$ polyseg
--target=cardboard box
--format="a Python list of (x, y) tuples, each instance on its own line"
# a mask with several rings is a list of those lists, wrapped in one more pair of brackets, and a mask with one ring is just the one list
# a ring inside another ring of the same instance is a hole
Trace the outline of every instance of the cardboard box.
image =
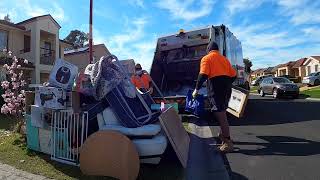
[(36, 106), (37, 105), (32, 105), (31, 108), (31, 125), (34, 127), (49, 129), (50, 126), (52, 121), (52, 110), (47, 108)]
[(62, 88), (48, 87), (38, 87), (36, 88), (35, 89), (35, 105), (40, 107), (44, 107), (54, 109), (65, 109), (66, 107), (66, 93)]
[(249, 95), (249, 91), (246, 90), (238, 87), (233, 87), (232, 90), (231, 98), (230, 98), (227, 111), (228, 112), (233, 115), (239, 118), (240, 118), (243, 116), (244, 112), (248, 99)]
[(39, 129), (31, 125), (31, 116), (27, 114), (25, 116), (26, 124), (27, 140), (27, 145), (28, 149), (31, 149), (35, 151), (39, 151), (40, 150), (39, 143)]
[(182, 124), (182, 121), (177, 111), (172, 107), (170, 107), (170, 108), (166, 110), (160, 115), (159, 119), (162, 126), (175, 152), (183, 167), (186, 168), (187, 166), (189, 150), (190, 139), (188, 134)]
[(53, 68), (51, 71), (49, 78), (49, 83), (57, 87), (60, 87), (66, 90), (71, 90), (74, 83), (74, 81), (78, 73), (78, 67), (75, 65), (69, 62), (65, 61), (61, 59), (57, 59)]
[(39, 127), (39, 140), (40, 152), (42, 152), (46, 154), (51, 154), (52, 152), (52, 135), (50, 130), (44, 129), (40, 129)]

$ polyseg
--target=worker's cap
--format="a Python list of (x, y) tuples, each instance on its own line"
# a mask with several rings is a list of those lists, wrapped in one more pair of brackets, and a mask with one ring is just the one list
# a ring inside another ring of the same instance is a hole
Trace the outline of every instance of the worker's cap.
[(142, 70), (142, 66), (140, 64), (136, 64), (135, 67), (136, 70)]
[(211, 40), (207, 47), (207, 52), (209, 52), (213, 50), (219, 50), (219, 48), (216, 42), (212, 40)]

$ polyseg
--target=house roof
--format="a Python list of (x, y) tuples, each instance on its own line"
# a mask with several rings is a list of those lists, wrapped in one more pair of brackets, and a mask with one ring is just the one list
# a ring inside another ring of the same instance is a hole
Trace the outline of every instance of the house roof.
[(267, 67), (269, 68), (265, 68), (263, 72), (272, 72), (272, 69), (275, 67)]
[(297, 68), (301, 67), (306, 60), (308, 58), (302, 58), (294, 62), (294, 66), (293, 64), (292, 68)]
[(280, 64), (272, 68), (271, 72), (276, 72), (278, 68), (282, 66), (284, 64)]
[(61, 42), (69, 45), (73, 45), (73, 44), (67, 41), (60, 39), (58, 40)]
[(47, 17), (49, 17), (60, 29), (61, 27), (57, 21), (49, 14), (45, 14), (47, 15), (43, 15), (34, 17), (31, 18), (15, 24), (18, 25), (19, 25), (31, 22), (36, 20), (40, 18)]
[(280, 66), (276, 68), (291, 67), (295, 64), (295, 61), (289, 61), (289, 62), (279, 65)]
[(319, 61), (320, 61), (320, 56), (310, 56), (313, 58)]
[(260, 69), (258, 69), (254, 71), (251, 73), (252, 75), (260, 73), (264, 71), (263, 67), (262, 69), (261, 67)]
[[(64, 51), (64, 55), (66, 56), (78, 54), (85, 53), (89, 52), (89, 47), (84, 47), (82, 48), (74, 49), (66, 51)], [(93, 45), (93, 48), (100, 46), (102, 46), (106, 48), (107, 49), (104, 44), (96, 44), (98, 45)]]
[(8, 26), (22, 30), (25, 30), (25, 27), (12, 23), (5, 20), (0, 20), (0, 24), (7, 25)]

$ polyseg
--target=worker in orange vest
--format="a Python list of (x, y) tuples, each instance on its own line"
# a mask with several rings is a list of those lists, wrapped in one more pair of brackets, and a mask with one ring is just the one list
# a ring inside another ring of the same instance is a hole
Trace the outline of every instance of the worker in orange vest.
[(197, 82), (195, 89), (192, 94), (194, 98), (197, 96), (200, 89), (203, 83), (207, 80), (207, 88), (208, 98), (211, 106), (211, 110), (219, 122), (221, 130), (219, 136), (222, 142), (222, 144), (219, 148), (220, 151), (225, 153), (233, 151), (233, 143), (230, 137), (230, 131), (229, 124), (227, 120), (227, 116), (226, 111), (231, 94), (232, 90), (232, 84), (236, 77), (237, 73), (232, 67), (229, 60), (219, 53), (219, 49), (217, 44), (212, 40), (207, 47), (207, 55), (202, 58), (200, 66), (200, 70)]
[(140, 64), (136, 64), (135, 69), (135, 73), (131, 78), (132, 83), (134, 84), (137, 89), (144, 93), (147, 92), (150, 94), (154, 93), (153, 92), (153, 87), (152, 80), (149, 74), (144, 70), (142, 68)]

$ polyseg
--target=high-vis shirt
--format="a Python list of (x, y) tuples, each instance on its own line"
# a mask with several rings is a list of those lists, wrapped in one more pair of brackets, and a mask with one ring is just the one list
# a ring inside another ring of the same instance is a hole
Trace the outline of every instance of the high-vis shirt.
[(139, 89), (144, 88), (148, 90), (150, 87), (151, 77), (147, 74), (142, 74), (141, 76), (137, 75), (133, 75), (131, 78), (132, 83)]
[(219, 53), (219, 51), (213, 50), (214, 51), (210, 51), (208, 55), (204, 56), (201, 61), (200, 70), (200, 74), (204, 74), (208, 76), (209, 79), (220, 76), (224, 76), (235, 77), (237, 73), (236, 72), (232, 67), (229, 61), (229, 60)]
[[(218, 112), (225, 111), (228, 106), (228, 104), (231, 94), (232, 83), (236, 77), (237, 73), (232, 67), (228, 59), (223, 56), (217, 51), (214, 50), (209, 52), (209, 54), (203, 57), (201, 61), (199, 77), (204, 77), (201, 75), (207, 75), (207, 94), (213, 110)], [(197, 83), (198, 89), (203, 85)]]

